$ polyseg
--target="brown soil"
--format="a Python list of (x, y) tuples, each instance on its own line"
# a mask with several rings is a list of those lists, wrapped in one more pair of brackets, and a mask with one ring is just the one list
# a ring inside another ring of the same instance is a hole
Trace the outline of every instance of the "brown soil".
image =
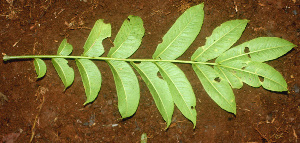
[[(117, 97), (112, 74), (105, 62), (95, 62), (100, 67), (103, 78), (102, 88), (96, 101), (84, 108), (85, 95), (82, 82), (74, 61), (69, 62), (75, 71), (75, 81), (71, 87), (64, 91), (64, 87), (50, 61), (46, 60), (48, 70), (46, 76), (42, 80), (37, 80), (32, 60), (4, 62), (1, 57), (0, 64), (0, 142), (29, 142), (32, 136), (34, 142), (139, 142), (142, 134), (147, 132), (148, 142), (295, 142), (300, 141), (300, 96), (299, 91), (300, 81), (299, 39), (300, 33), (300, 0), (277, 0), (255, 1), (247, 0), (237, 1), (231, 0), (226, 2), (205, 0), (205, 17), (201, 32), (195, 41), (185, 54), (178, 59), (187, 60), (197, 48), (205, 43), (205, 37), (209, 36), (214, 28), (227, 20), (238, 19), (249, 19), (250, 21), (244, 33), (237, 44), (262, 36), (272, 36), (281, 37), (297, 45), (294, 49), (284, 56), (268, 63), (281, 73), (287, 81), (289, 88), (289, 92), (283, 93), (270, 92), (261, 88), (254, 88), (244, 85), (242, 89), (234, 89), (237, 105), (237, 115), (235, 116), (219, 108), (207, 95), (192, 69), (190, 65), (179, 64), (180, 68), (185, 72), (193, 87), (197, 100), (197, 125), (194, 130), (192, 124), (176, 108), (173, 117), (173, 121), (169, 129), (165, 131), (165, 124), (155, 105), (151, 96), (144, 82), (140, 81), (141, 97), (138, 109), (134, 116), (125, 120), (120, 120), (120, 115), (117, 108)], [(185, 9), (204, 1), (190, 0), (172, 0), (162, 1), (142, 0), (134, 1), (104, 0), (100, 1), (86, 0), (47, 0), (43, 1), (37, 0), (26, 1), (0, 0), (0, 52), (9, 55), (56, 54), (60, 42), (66, 37), (74, 48), (72, 55), (80, 55), (85, 41), (96, 19), (103, 19), (112, 25), (112, 37), (103, 41), (107, 52), (111, 46), (113, 40), (121, 25), (128, 15), (137, 15), (143, 19), (146, 31), (141, 47), (131, 58), (150, 58), (156, 47), (161, 41), (163, 36)]]

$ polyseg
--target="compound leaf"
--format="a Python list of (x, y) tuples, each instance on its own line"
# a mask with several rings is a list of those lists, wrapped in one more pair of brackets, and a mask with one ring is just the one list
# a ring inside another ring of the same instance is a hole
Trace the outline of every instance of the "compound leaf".
[(54, 67), (63, 83), (65, 87), (65, 89), (71, 85), (73, 83), (74, 79), (74, 71), (70, 66), (69, 68), (68, 61), (66, 59), (60, 58), (54, 58), (50, 61), (52, 61)]
[(157, 59), (172, 60), (177, 58), (183, 54), (191, 44), (194, 40), (200, 31), (203, 21), (204, 15), (204, 11), (203, 9), (204, 5), (203, 3), (192, 7), (187, 10), (178, 18), (174, 24), (164, 36), (163, 38), (163, 42), (159, 44), (153, 56), (154, 59)]
[(140, 95), (139, 83), (135, 74), (131, 67), (130, 68), (129, 64), (123, 61), (107, 61), (112, 71), (115, 82), (118, 98), (118, 108), (122, 118), (126, 118), (132, 116), (136, 111), (138, 106)]
[(185, 117), (192, 121), (193, 125), (194, 123), (194, 128), (196, 125), (196, 117), (197, 115), (195, 107), (196, 105), (196, 100), (195, 95), (189, 81), (187, 79), (185, 75), (180, 68), (178, 68), (175, 64), (167, 62), (157, 62), (156, 64), (159, 69), (160, 72), (164, 79), (168, 84), (169, 88), (175, 104)]
[(141, 43), (142, 39), (142, 38), (144, 35), (145, 30), (143, 26), (143, 22), (141, 18), (137, 16), (134, 16), (130, 15), (123, 23), (114, 41), (114, 47), (111, 49), (110, 50), (107, 56), (109, 57), (118, 58), (125, 58), (123, 59), (130, 57), (139, 47)]
[(85, 105), (95, 100), (98, 95), (99, 92), (101, 87), (102, 77), (101, 79), (101, 74), (98, 68), (91, 60), (85, 59), (76, 59), (76, 64), (80, 73), (85, 90), (85, 91), (87, 98), (86, 102), (83, 104)]
[(163, 118), (167, 123), (167, 127), (165, 128), (168, 128), (171, 122), (172, 116), (174, 109), (174, 103), (168, 86), (166, 82), (158, 77), (157, 74), (159, 70), (155, 64), (151, 62), (141, 62), (140, 64), (136, 64), (132, 62), (131, 64), (141, 76), (144, 81), (149, 89), (151, 94), (152, 94), (153, 98), (158, 109)]
[(225, 22), (215, 29), (213, 31), (211, 36), (207, 38), (206, 42), (204, 46), (198, 48), (192, 56), (191, 59), (194, 61), (199, 61), (204, 62), (213, 59), (217, 57), (232, 46), (241, 36), (248, 22), (248, 20), (233, 20)]
[(40, 78), (43, 77), (46, 73), (47, 68), (45, 62), (42, 60), (38, 58), (35, 58), (34, 61), (35, 70), (37, 74), (38, 77), (36, 78)]
[(98, 19), (100, 20), (97, 20), (93, 28), (90, 33), (88, 38), (83, 48), (84, 48), (84, 52), (83, 55), (85, 56), (92, 57), (96, 57), (101, 56), (104, 52), (104, 50), (102, 42), (104, 39), (111, 36), (111, 25), (109, 24), (105, 24), (103, 21), (103, 19)]
[(73, 49), (72, 45), (68, 43), (67, 44), (67, 39), (64, 39), (61, 43), (58, 49), (57, 54), (58, 55), (66, 56), (71, 54), (71, 53)]
[(235, 98), (232, 90), (230, 86), (227, 81), (223, 80), (219, 75), (214, 69), (207, 65), (195, 64), (192, 65), (194, 70), (201, 82), (205, 90), (212, 99), (223, 109), (229, 112), (236, 114), (236, 107)]
[(288, 41), (277, 37), (261, 37), (254, 39), (239, 45), (231, 49), (224, 53), (216, 59), (216, 62), (221, 63), (236, 60), (250, 61), (250, 57), (252, 61), (254, 61), (263, 62), (275, 59), (285, 54), (289, 51), (294, 47), (296, 46)]

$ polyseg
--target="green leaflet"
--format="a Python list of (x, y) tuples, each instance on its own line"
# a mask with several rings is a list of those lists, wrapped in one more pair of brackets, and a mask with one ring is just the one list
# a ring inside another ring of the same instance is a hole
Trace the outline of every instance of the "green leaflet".
[(102, 77), (101, 79), (101, 74), (98, 68), (91, 60), (85, 59), (76, 59), (76, 64), (80, 73), (85, 90), (85, 91), (87, 98), (86, 102), (83, 104), (85, 105), (95, 100), (98, 95), (99, 92), (101, 87)]
[[(275, 37), (260, 37), (255, 39), (254, 39), (237, 46), (231, 49), (224, 53), (216, 59), (217, 64), (218, 63), (229, 62), (235, 60), (251, 61), (250, 60), (248, 56), (250, 53), (251, 60), (254, 61), (263, 62), (275, 59), (285, 54), (297, 45), (295, 45), (283, 39)], [(249, 52), (247, 53), (245, 51), (245, 47), (249, 48)]]
[(43, 77), (46, 73), (47, 68), (45, 62), (42, 60), (38, 58), (34, 58), (34, 64), (36, 72), (38, 77), (36, 78), (40, 78)]
[(104, 47), (103, 49), (102, 41), (106, 38), (111, 36), (111, 25), (109, 24), (105, 24), (102, 19), (98, 19), (100, 20), (97, 20), (93, 28), (90, 33), (88, 38), (83, 48), (84, 48), (84, 52), (83, 54), (84, 56), (93, 57), (97, 57), (101, 56), (104, 52)]
[(195, 95), (189, 81), (187, 79), (185, 75), (180, 68), (178, 68), (175, 64), (166, 62), (157, 62), (156, 64), (159, 69), (160, 72), (164, 79), (168, 84), (171, 94), (175, 104), (185, 117), (192, 121), (194, 125), (195, 128), (196, 124), (196, 117), (197, 115), (195, 107), (196, 105), (196, 100)]
[(135, 74), (131, 67), (130, 68), (129, 64), (123, 61), (107, 61), (112, 71), (114, 77), (118, 98), (118, 108), (122, 118), (126, 118), (132, 116), (136, 111), (138, 106), (140, 95), (139, 83)]
[(68, 61), (66, 59), (60, 58), (53, 58), (52, 61), (54, 67), (63, 83), (65, 87), (65, 89), (71, 85), (73, 83), (74, 79), (74, 71), (70, 66), (69, 68)]
[(229, 112), (236, 114), (236, 108), (235, 97), (231, 88), (227, 81), (223, 80), (219, 75), (214, 69), (207, 65), (195, 64), (192, 65), (194, 70), (201, 82), (205, 90), (212, 99), (223, 109)]
[(201, 47), (199, 47), (191, 57), (192, 61), (198, 61), (205, 62), (209, 60), (213, 59), (217, 57), (232, 46), (241, 36), (248, 22), (248, 20), (233, 20), (225, 22), (218, 27), (214, 29), (211, 36), (206, 38), (207, 39), (205, 45)]
[(152, 95), (158, 109), (163, 118), (167, 123), (167, 127), (165, 128), (168, 128), (171, 122), (172, 116), (174, 109), (174, 105), (172, 97), (170, 93), (170, 91), (166, 82), (158, 77), (157, 74), (159, 70), (155, 64), (151, 62), (141, 62), (140, 64), (136, 64), (132, 62), (131, 63), (131, 64), (141, 76), (144, 81), (149, 89)]
[[(71, 85), (73, 83), (74, 79), (74, 71), (70, 66), (69, 68), (68, 61), (66, 59), (60, 58), (52, 58), (52, 62), (57, 72), (65, 87), (65, 89)], [(71, 44), (67, 43), (67, 39), (64, 39), (61, 43), (58, 49), (57, 54), (62, 56), (66, 56), (72, 53), (73, 48)]]
[(141, 136), (141, 143), (147, 143), (147, 134), (145, 133), (144, 132)]
[(114, 41), (114, 46), (109, 52), (107, 56), (109, 57), (118, 58), (125, 58), (123, 59), (130, 57), (139, 47), (141, 43), (142, 39), (142, 38), (144, 35), (145, 30), (143, 26), (143, 22), (141, 18), (137, 16), (134, 16), (130, 15), (123, 23)]
[(61, 43), (58, 49), (57, 54), (58, 55), (66, 56), (71, 54), (73, 49), (72, 45), (68, 43), (67, 44), (67, 39), (64, 39)]
[[(248, 62), (248, 64), (242, 70), (240, 67), (236, 67), (234, 64), (228, 65), (221, 65), (222, 67), (233, 70), (236, 74), (241, 80), (249, 85), (254, 87), (258, 87), (262, 85), (264, 88), (273, 91), (277, 91), (279, 92), (288, 90), (287, 85), (287, 84), (284, 79), (280, 73), (270, 66), (264, 63), (263, 63), (252, 61), (253, 62)], [(259, 77), (263, 78), (261, 82), (259, 78)]]
[(203, 3), (192, 7), (187, 10), (178, 18), (174, 24), (164, 36), (163, 39), (163, 43), (159, 44), (154, 54), (153, 53), (153, 58), (156, 59), (172, 60), (177, 58), (183, 54), (191, 44), (194, 40), (200, 31), (203, 21), (204, 15), (204, 11), (203, 9), (204, 5)]

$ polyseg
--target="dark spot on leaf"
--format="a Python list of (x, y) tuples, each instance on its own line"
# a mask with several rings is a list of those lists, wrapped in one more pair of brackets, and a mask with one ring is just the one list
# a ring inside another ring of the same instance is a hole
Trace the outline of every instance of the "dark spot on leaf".
[(160, 72), (157, 72), (157, 76), (161, 79), (163, 79), (162, 74), (161, 76)]
[(214, 81), (219, 82), (222, 80), (218, 77), (217, 76), (214, 80)]
[(250, 54), (248, 53), (250, 52), (249, 47), (245, 47), (244, 52), (247, 53), (248, 57), (251, 58)]
[(127, 19), (130, 23), (130, 19), (128, 18)]
[(192, 106), (191, 105), (191, 109), (194, 109), (196, 107)]
[(260, 76), (258, 76), (260, 81), (263, 82), (264, 82), (264, 78)]

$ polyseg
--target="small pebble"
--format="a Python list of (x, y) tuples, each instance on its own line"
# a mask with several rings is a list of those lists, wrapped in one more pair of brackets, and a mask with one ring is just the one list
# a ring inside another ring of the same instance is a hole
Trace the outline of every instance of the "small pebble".
[(110, 105), (112, 104), (112, 100), (108, 100), (107, 102), (109, 106)]
[(300, 90), (298, 85), (296, 83), (293, 88), (295, 93), (299, 93), (299, 89)]
[(114, 127), (118, 126), (118, 124), (112, 124), (112, 127)]
[(297, 11), (295, 10), (293, 10), (293, 14), (296, 15), (297, 15)]

